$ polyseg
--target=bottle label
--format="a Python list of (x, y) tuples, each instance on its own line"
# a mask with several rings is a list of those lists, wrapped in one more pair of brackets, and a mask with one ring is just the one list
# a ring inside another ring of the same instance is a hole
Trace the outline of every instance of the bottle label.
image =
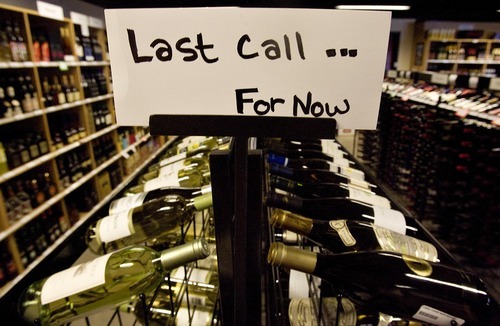
[(196, 311), (195, 309), (191, 320), (189, 313), (189, 310), (186, 308), (179, 308), (176, 318), (176, 325), (181, 325), (202, 326), (206, 326), (210, 322), (211, 318), (209, 312), (197, 309)]
[(356, 179), (352, 178), (349, 178), (349, 182), (348, 180), (349, 185), (357, 187), (363, 189), (369, 190), (370, 188), (370, 187), (369, 183), (363, 180)]
[(338, 232), (340, 238), (346, 247), (347, 246), (352, 246), (356, 244), (356, 240), (352, 235), (349, 230), (346, 223), (346, 220), (333, 220), (329, 222), (330, 227), (334, 229)]
[(105, 282), (105, 270), (108, 260), (112, 253), (110, 253), (85, 263), (78, 265), (57, 273), (49, 277), (45, 282), (41, 291), (41, 301), (42, 305), (73, 295), (97, 286), (103, 285)]
[(414, 318), (421, 321), (430, 323), (437, 326), (462, 325), (465, 323), (465, 320), (451, 315), (431, 307), (424, 305), (413, 315), (413, 319)]
[(133, 209), (127, 211), (121, 212), (117, 214), (108, 216), (100, 220), (97, 230), (98, 230), (100, 238), (102, 242), (106, 243), (129, 236), (135, 232), (132, 223), (132, 217)]
[(289, 304), (288, 315), (291, 326), (317, 326), (318, 324), (316, 319), (316, 315), (310, 298), (292, 298)]
[(158, 177), (148, 181), (144, 184), (144, 191), (149, 191), (169, 186), (174, 187), (180, 187), (179, 181), (177, 175), (173, 174), (175, 175), (170, 175)]
[(344, 167), (349, 167), (350, 165), (349, 160), (346, 159), (342, 157), (342, 158), (337, 157), (335, 158), (334, 159), (334, 163), (337, 165)]
[(406, 232), (406, 220), (403, 214), (397, 210), (389, 209), (382, 207), (377, 206), (373, 206), (374, 214), (374, 223), (375, 225), (389, 229), (398, 233), (405, 234)]
[(340, 173), (348, 176), (352, 179), (361, 180), (365, 181), (365, 176), (363, 171), (349, 167), (340, 167)]
[(383, 227), (372, 224), (373, 229), (380, 246), (383, 251), (389, 251), (407, 255), (435, 262), (439, 261), (437, 255), (437, 250), (433, 245), (427, 242), (419, 240), (415, 238), (398, 233)]
[(110, 207), (109, 211), (109, 215), (111, 215), (140, 206), (144, 201), (148, 193), (149, 192), (141, 192), (143, 193), (139, 193), (132, 196), (128, 196), (118, 199), (111, 204)]
[(170, 175), (174, 173), (178, 173), (176, 172), (184, 167), (184, 161), (182, 160), (180, 161), (174, 162), (170, 164), (166, 165), (160, 167), (158, 174), (158, 176), (161, 176)]
[(160, 161), (159, 164), (162, 167), (169, 164), (185, 159), (187, 156), (186, 152), (185, 152), (175, 155), (169, 157)]
[(378, 195), (365, 191), (351, 187), (349, 187), (349, 197), (354, 200), (356, 200), (376, 206), (387, 208), (390, 208), (390, 202), (388, 199)]
[[(208, 274), (211, 273), (209, 270), (205, 270), (196, 268), (192, 268), (190, 275), (188, 272), (189, 276), (189, 281), (192, 282), (203, 283), (207, 284), (210, 276), (212, 276)], [(175, 273), (173, 273), (172, 277), (180, 280), (184, 280), (185, 278), (185, 271), (183, 267), (176, 269)]]

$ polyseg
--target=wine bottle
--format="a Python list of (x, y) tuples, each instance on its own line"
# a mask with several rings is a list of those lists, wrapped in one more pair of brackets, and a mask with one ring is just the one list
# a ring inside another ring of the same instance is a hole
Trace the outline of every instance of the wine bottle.
[[(172, 271), (170, 277), (170, 281), (176, 283), (176, 285), (179, 289), (187, 283), (187, 295), (185, 294), (182, 299), (184, 303), (189, 300), (190, 305), (197, 306), (214, 307), (217, 299), (218, 293), (219, 281), (217, 272), (194, 267), (189, 269), (187, 269), (180, 267)], [(187, 278), (186, 275), (186, 271), (187, 270)]]
[(342, 219), (334, 219), (329, 221), (321, 220), (314, 220), (294, 213), (281, 210), (275, 210), (272, 215), (270, 223), (276, 227), (285, 229), (306, 236), (310, 239), (319, 243), (325, 248), (335, 253), (354, 251), (368, 251), (373, 250), (394, 252), (432, 261), (439, 262), (438, 252), (435, 246), (428, 242), (414, 238), (368, 222)]
[(150, 201), (170, 195), (178, 195), (183, 197), (186, 199), (190, 199), (200, 195), (211, 193), (211, 185), (200, 187), (164, 187), (140, 193), (130, 196), (126, 196), (112, 201), (109, 207), (109, 216), (125, 210), (140, 206)]
[(272, 243), (268, 255), (268, 262), (273, 265), (293, 269), (317, 276), (330, 283), (354, 302), (366, 304), (381, 312), (397, 317), (438, 325), (492, 325), (499, 320), (499, 306), (491, 296), (480, 278), (476, 275), (465, 270), (400, 254), (374, 251), (370, 252), (355, 252), (340, 254), (320, 254), (307, 250), (286, 246), (281, 243)]
[(203, 172), (195, 169), (191, 169), (188, 174), (182, 175), (183, 171), (179, 171), (179, 174), (160, 176), (147, 181), (145, 183), (130, 187), (126, 192), (126, 195), (130, 195), (135, 194), (142, 192), (149, 191), (157, 189), (164, 187), (201, 187), (210, 183), (208, 181), (211, 173), (207, 172)]
[(267, 162), (282, 165), (290, 168), (303, 169), (318, 169), (327, 170), (344, 175), (350, 178), (361, 180), (365, 180), (364, 172), (358, 169), (353, 168), (349, 166), (342, 165), (325, 160), (316, 158), (294, 159), (287, 158), (287, 157), (272, 153), (267, 154)]
[(38, 320), (40, 325), (61, 325), (76, 319), (84, 317), (103, 309), (114, 307), (134, 299), (141, 294), (147, 294), (153, 291), (163, 280), (165, 271), (170, 270), (188, 263), (208, 256), (208, 247), (205, 239), (198, 239), (193, 242), (178, 246), (161, 252), (157, 252), (145, 246), (131, 246), (57, 273), (49, 277), (31, 284), (19, 298), (19, 313), (26, 321), (31, 322)]
[[(327, 197), (347, 198), (382, 207), (390, 208), (391, 206), (390, 201), (386, 198), (377, 194), (353, 187), (347, 184), (325, 183), (305, 183), (297, 182), (287, 179), (281, 177), (271, 176), (270, 181), (270, 186), (275, 189), (279, 189), (300, 197), (303, 196), (307, 199), (309, 198), (317, 200)], [(319, 194), (323, 194), (320, 197)]]
[(355, 164), (351, 161), (344, 157), (342, 153), (335, 153), (327, 154), (324, 152), (319, 150), (303, 149), (294, 149), (296, 150), (287, 149), (274, 145), (270, 145), (267, 149), (267, 153), (273, 153), (278, 155), (287, 157), (291, 159), (309, 159), (313, 158), (318, 159), (322, 159), (328, 161), (333, 162), (339, 165), (346, 166), (350, 166)]
[(86, 235), (86, 242), (89, 249), (95, 253), (101, 254), (104, 251), (115, 250), (131, 244), (137, 244), (152, 238), (160, 236), (172, 230), (181, 223), (185, 222), (192, 218), (195, 211), (199, 211), (212, 206), (212, 198), (211, 193), (187, 200), (178, 195), (171, 195), (148, 202), (143, 205), (112, 215), (103, 218), (92, 224), (88, 229)]
[(328, 170), (314, 169), (294, 169), (274, 164), (269, 164), (269, 171), (271, 175), (275, 175), (294, 180), (295, 181), (307, 183), (326, 183), (330, 182), (335, 183), (343, 183), (363, 189), (370, 190), (376, 186), (365, 181), (349, 178), (338, 173), (332, 172)]

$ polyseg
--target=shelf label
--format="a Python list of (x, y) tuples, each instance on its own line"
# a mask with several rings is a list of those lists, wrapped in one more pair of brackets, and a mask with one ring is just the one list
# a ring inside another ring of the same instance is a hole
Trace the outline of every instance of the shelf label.
[(147, 9), (111, 9), (105, 11), (118, 125), (148, 125), (150, 116), (154, 114), (247, 116), (317, 118), (336, 118), (338, 128), (363, 129), (375, 129), (376, 125), (383, 79), (391, 16), (388, 12), (349, 11), (339, 10), (264, 8), (173, 8)]
[(431, 76), (431, 83), (435, 84), (444, 85), (448, 85), (448, 74), (438, 73), (432, 73)]
[(64, 16), (63, 9), (61, 6), (59, 6), (49, 3), (42, 1), (37, 1), (37, 9), (39, 14), (44, 17), (59, 20), (64, 20)]
[(490, 79), (489, 89), (491, 90), (500, 91), (500, 78), (496, 77), (494, 77)]
[(89, 16), (88, 20), (88, 24), (89, 26), (95, 28), (102, 29), (104, 28), (104, 24), (103, 20), (95, 17)]
[(70, 13), (70, 17), (73, 23), (76, 24), (80, 25), (81, 29), (81, 32), (82, 36), (90, 36), (89, 27), (89, 17), (86, 15), (76, 12), (71, 11)]

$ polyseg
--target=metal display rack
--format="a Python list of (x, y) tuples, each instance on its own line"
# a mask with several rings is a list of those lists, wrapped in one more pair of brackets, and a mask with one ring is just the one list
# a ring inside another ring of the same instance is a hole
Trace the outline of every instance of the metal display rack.
[(263, 196), (265, 188), (263, 154), (262, 150), (248, 149), (249, 137), (293, 137), (335, 139), (336, 120), (330, 119), (271, 117), (216, 116), (208, 115), (151, 115), (150, 120), (151, 135), (192, 135), (229, 136), (234, 137), (229, 150), (217, 150), (211, 153), (210, 158), (213, 201), (219, 274), (219, 281), (221, 320), (223, 325), (251, 325), (270, 324), (273, 314), (273, 297), (270, 291), (263, 290), (270, 282), (264, 267), (263, 257), (269, 246), (269, 236), (265, 236), (267, 222), (263, 202)]

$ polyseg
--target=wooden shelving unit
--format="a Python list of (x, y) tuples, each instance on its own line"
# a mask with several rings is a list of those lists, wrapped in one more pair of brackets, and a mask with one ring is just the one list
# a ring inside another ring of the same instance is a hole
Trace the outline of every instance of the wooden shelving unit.
[[(135, 177), (133, 171), (140, 171), (152, 158), (165, 149), (167, 143), (164, 136), (150, 136), (148, 127), (120, 127), (116, 124), (111, 79), (110, 63), (107, 55), (106, 34), (104, 29), (90, 28), (90, 37), (96, 39), (102, 51), (102, 60), (79, 60), (76, 45), (76, 37), (79, 33), (80, 27), (68, 19), (59, 20), (43, 17), (35, 11), (0, 4), (0, 19), (3, 23), (8, 20), (16, 24), (26, 45), (29, 60), (21, 61), (0, 61), (0, 78), (23, 75), (30, 77), (36, 92), (36, 99), (39, 108), (28, 112), (0, 116), (0, 142), (23, 136), (25, 132), (34, 132), (40, 134), (48, 143), (48, 151), (20, 165), (12, 167), (0, 175), (0, 238), (2, 261), (0, 267), (5, 272), (7, 261), (11, 263), (10, 268), (16, 270), (9, 280), (0, 278), (0, 298), (4, 297), (9, 291), (50, 254), (59, 250), (66, 240)], [(18, 180), (30, 179), (34, 174), (49, 173), (50, 179), (56, 189), (55, 193), (14, 221), (8, 215), (8, 206), (9, 195), (5, 192), (8, 185), (14, 186)], [(37, 250), (36, 256), (27, 263), (23, 258), (22, 242), (30, 241), (35, 243), (36, 239), (21, 239), (20, 232), (33, 223), (37, 223), (48, 210), (57, 212), (61, 231), (58, 239), (47, 240), (43, 251)], [(57, 76), (60, 82), (63, 75), (73, 79), (78, 95), (78, 100), (56, 105), (45, 105), (44, 80)], [(58, 161), (75, 151), (88, 158), (89, 167), (79, 178), (65, 185), (61, 183), (62, 172)], [(35, 56), (34, 44), (41, 29), (47, 32), (52, 41), (66, 46), (65, 56), (61, 60), (41, 61)], [(76, 120), (81, 129), (78, 137), (62, 144), (56, 144), (56, 129), (62, 126), (58, 123), (62, 119)], [(106, 92), (94, 96), (88, 96), (85, 92), (86, 74), (98, 73), (106, 78)], [(95, 195), (96, 201), (90, 210), (75, 212), (75, 193), (87, 189)], [(94, 104), (109, 110), (108, 125), (96, 129), (95, 117), (93, 113)], [(109, 146), (105, 159), (97, 158), (98, 143), (105, 143)], [(64, 40), (60, 35), (64, 29)], [(6, 161), (9, 165), (9, 154)]]

